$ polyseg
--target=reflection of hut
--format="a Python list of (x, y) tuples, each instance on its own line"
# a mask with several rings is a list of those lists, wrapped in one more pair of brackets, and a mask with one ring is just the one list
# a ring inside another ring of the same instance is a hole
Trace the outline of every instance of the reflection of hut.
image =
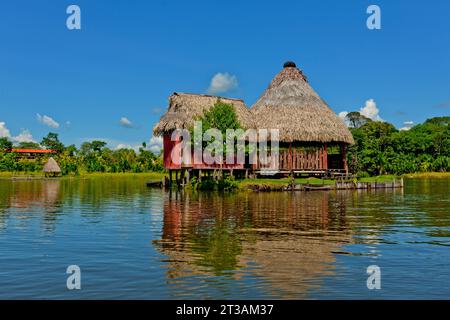
[(164, 214), (161, 239), (153, 242), (157, 249), (167, 257), (162, 260), (166, 263), (167, 277), (172, 280), (177, 292), (184, 290), (179, 280), (189, 276), (203, 277), (208, 278), (212, 275), (231, 277), (238, 282), (233, 283), (234, 288), (243, 284), (238, 281), (245, 277), (254, 277), (263, 281), (262, 286), (264, 291), (271, 295), (286, 298), (304, 297), (308, 290), (320, 284), (322, 278), (333, 273), (336, 252), (342, 251), (341, 246), (351, 242), (351, 228), (347, 224), (345, 213), (345, 197), (341, 198), (341, 192), (334, 195), (327, 192), (309, 193), (256, 193), (219, 197), (206, 194), (198, 194), (195, 198), (184, 195), (178, 200), (166, 196), (164, 203)]
[[(257, 129), (279, 129), (280, 152), (278, 166), (281, 171), (305, 172), (312, 171), (325, 171), (332, 169), (347, 171), (346, 154), (346, 145), (354, 143), (352, 135), (344, 123), (327, 105), (310, 86), (305, 75), (296, 66), (294, 62), (286, 62), (282, 71), (278, 73), (256, 103), (252, 107)], [(338, 155), (330, 155), (330, 148), (335, 149), (340, 149)], [(257, 164), (257, 168), (263, 167)]]
[(61, 170), (58, 164), (53, 158), (54, 157), (50, 157), (47, 162), (44, 166), (43, 171), (47, 177), (47, 175), (53, 176), (56, 176), (60, 174), (61, 172)]

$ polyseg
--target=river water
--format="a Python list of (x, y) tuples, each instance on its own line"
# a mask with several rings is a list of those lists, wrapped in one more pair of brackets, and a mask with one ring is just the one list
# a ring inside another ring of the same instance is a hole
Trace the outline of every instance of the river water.
[[(284, 192), (261, 193), (243, 192), (227, 194), (207, 193), (179, 193), (147, 188), (143, 178), (106, 178), (13, 181), (0, 179), (0, 299), (266, 299), (441, 299), (450, 298), (450, 180), (407, 179), (403, 190)], [(75, 264), (81, 269), (81, 290), (68, 290), (66, 268)], [(368, 266), (379, 266), (381, 289), (367, 289)]]

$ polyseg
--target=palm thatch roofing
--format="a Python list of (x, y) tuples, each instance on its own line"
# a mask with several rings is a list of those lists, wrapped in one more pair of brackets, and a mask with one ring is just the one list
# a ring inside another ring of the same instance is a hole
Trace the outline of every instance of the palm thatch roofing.
[(60, 173), (61, 171), (61, 170), (58, 164), (53, 158), (54, 157), (50, 157), (47, 162), (44, 166), (43, 171), (45, 173)]
[(218, 100), (224, 103), (230, 104), (234, 106), (237, 117), (243, 129), (254, 128), (254, 122), (252, 114), (249, 108), (244, 104), (243, 100), (226, 98), (222, 97), (208, 95), (184, 93), (180, 93), (174, 92), (169, 98), (169, 107), (167, 113), (161, 117), (160, 121), (155, 126), (153, 130), (155, 135), (161, 135), (172, 131), (176, 129), (188, 129), (194, 125), (195, 118), (203, 115), (205, 111), (210, 110)]
[(279, 129), (279, 138), (281, 142), (292, 142), (296, 141), (307, 142), (319, 142), (324, 143), (341, 142), (353, 145), (354, 141), (352, 135), (344, 123), (329, 107), (318, 95), (309, 84), (305, 75), (296, 66), (294, 62), (286, 62), (282, 71), (278, 73), (256, 103), (252, 106), (252, 111), (254, 115), (257, 128), (274, 129)]

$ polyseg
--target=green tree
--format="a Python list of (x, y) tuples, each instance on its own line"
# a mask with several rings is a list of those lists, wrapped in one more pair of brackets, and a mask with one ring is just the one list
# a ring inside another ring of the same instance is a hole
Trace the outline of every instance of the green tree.
[(47, 136), (42, 139), (41, 144), (42, 145), (46, 147), (48, 149), (54, 150), (55, 152), (60, 153), (64, 151), (64, 147), (63, 143), (59, 141), (58, 136), (58, 135), (59, 134), (50, 132)]
[(349, 126), (352, 128), (359, 128), (367, 123), (373, 121), (369, 118), (365, 117), (365, 116), (360, 114), (360, 112), (355, 111), (353, 112), (349, 112), (345, 117), (348, 122), (349, 122)]
[(8, 152), (12, 149), (13, 145), (11, 141), (7, 138), (5, 137), (1, 137), (0, 140), (0, 152)]

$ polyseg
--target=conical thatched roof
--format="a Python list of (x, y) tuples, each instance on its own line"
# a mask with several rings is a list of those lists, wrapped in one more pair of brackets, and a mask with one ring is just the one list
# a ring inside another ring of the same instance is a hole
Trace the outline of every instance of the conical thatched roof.
[(43, 171), (45, 173), (60, 173), (61, 171), (61, 170), (58, 164), (53, 158), (54, 157), (50, 157), (47, 162), (44, 166)]
[(280, 141), (285, 142), (303, 141), (308, 142), (342, 142), (350, 144), (354, 143), (352, 135), (344, 123), (328, 106), (318, 95), (309, 84), (306, 78), (293, 62), (289, 62), (284, 65), (283, 70), (275, 76), (269, 86), (252, 108), (255, 118), (257, 128), (274, 129), (280, 129), (279, 135)]
[(214, 96), (206, 95), (182, 93), (178, 93), (174, 92), (169, 98), (169, 107), (167, 113), (161, 117), (160, 121), (156, 125), (153, 130), (155, 135), (160, 135), (166, 132), (170, 132), (176, 129), (187, 129), (193, 126), (195, 117), (201, 116), (215, 104), (219, 98), (222, 103), (232, 104), (234, 107), (239, 121), (245, 129), (254, 127), (254, 120), (251, 112), (244, 103), (243, 100), (226, 98)]

